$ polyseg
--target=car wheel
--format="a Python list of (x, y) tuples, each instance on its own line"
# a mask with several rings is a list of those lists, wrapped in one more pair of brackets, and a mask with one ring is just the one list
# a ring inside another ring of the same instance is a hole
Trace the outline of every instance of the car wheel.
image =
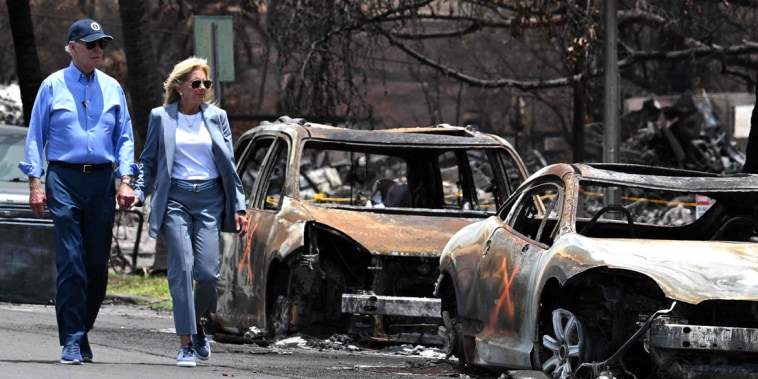
[(269, 318), (267, 323), (268, 327), (268, 338), (277, 339), (281, 336), (285, 336), (289, 333), (290, 327), (290, 320), (292, 301), (289, 297), (283, 295), (279, 295), (274, 304), (273, 311), (269, 314)]
[(546, 333), (544, 334), (542, 343), (544, 356), (547, 358), (542, 361), (541, 370), (550, 376), (557, 378), (572, 378), (582, 362), (581, 361), (581, 350), (585, 342), (585, 336), (582, 323), (572, 312), (559, 308), (552, 311), (552, 334)]
[(443, 350), (447, 357), (454, 356), (462, 363), (465, 361), (465, 352), (463, 334), (463, 326), (457, 314), (457, 299), (453, 285), (448, 281), (441, 287), (442, 309), (442, 324), (438, 329), (438, 335), (443, 339)]
[(443, 339), (443, 350), (447, 357), (454, 356), (462, 361), (465, 359), (463, 346), (462, 327), (456, 316), (449, 311), (443, 311), (442, 314), (443, 322), (443, 326), (440, 326), (438, 333)]

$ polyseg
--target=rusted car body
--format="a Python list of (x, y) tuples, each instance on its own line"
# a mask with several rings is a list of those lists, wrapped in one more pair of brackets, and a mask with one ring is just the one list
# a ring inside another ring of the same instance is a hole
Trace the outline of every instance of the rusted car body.
[(441, 343), (437, 331), (440, 324), (440, 301), (432, 296), (440, 252), (449, 238), (460, 228), (491, 215), (527, 174), (519, 157), (507, 142), (494, 136), (449, 126), (368, 131), (321, 125), (284, 117), (246, 132), (236, 143), (235, 150), (239, 173), (248, 199), (249, 232), (244, 240), (225, 234), (222, 239), (218, 310), (210, 319), (223, 333), (244, 334), (257, 329), (271, 338), (295, 332), (322, 333), (346, 333), (372, 340)]
[(52, 220), (48, 212), (42, 219), (34, 216), (29, 205), (29, 186), (28, 179), (18, 168), (18, 163), (24, 160), (27, 127), (0, 125), (0, 254), (4, 263), (0, 266), (0, 301), (28, 303), (51, 304), (55, 299), (55, 236)]
[(758, 378), (758, 233), (755, 204), (758, 197), (758, 175), (721, 175), (630, 165), (555, 164), (539, 170), (520, 187), (496, 215), (463, 228), (449, 241), (440, 258), (440, 276), (434, 293), (442, 299), (444, 326), (440, 329), (448, 352), (472, 364), (497, 371), (509, 369), (538, 369), (553, 377), (568, 378)]

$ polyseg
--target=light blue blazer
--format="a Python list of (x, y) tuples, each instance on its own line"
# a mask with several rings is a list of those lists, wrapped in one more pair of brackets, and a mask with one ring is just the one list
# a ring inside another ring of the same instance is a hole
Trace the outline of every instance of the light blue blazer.
[[(146, 140), (140, 159), (141, 171), (134, 190), (135, 195), (143, 205), (146, 197), (152, 193), (150, 214), (148, 219), (150, 236), (156, 238), (161, 227), (166, 210), (172, 169), (176, 147), (176, 133), (178, 117), (178, 102), (151, 109)], [(224, 210), (222, 214), (221, 227), (223, 232), (237, 232), (234, 216), (236, 211), (245, 211), (245, 197), (243, 188), (235, 167), (231, 129), (225, 110), (206, 104), (201, 104), (201, 114), (212, 139), (212, 150), (215, 164), (219, 173), (225, 196)]]

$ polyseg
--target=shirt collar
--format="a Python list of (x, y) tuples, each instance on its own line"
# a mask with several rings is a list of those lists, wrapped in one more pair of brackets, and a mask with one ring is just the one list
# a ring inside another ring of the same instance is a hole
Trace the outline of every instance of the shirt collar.
[[(65, 70), (65, 75), (66, 79), (68, 79), (79, 82), (87, 83), (87, 75), (79, 70), (74, 64), (72, 60), (69, 66)], [(98, 69), (94, 69), (92, 77), (92, 81), (95, 82), (97, 77)]]

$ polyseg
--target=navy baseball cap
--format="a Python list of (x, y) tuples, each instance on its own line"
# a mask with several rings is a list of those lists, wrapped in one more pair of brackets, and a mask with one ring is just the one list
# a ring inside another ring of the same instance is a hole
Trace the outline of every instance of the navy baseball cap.
[(102, 39), (113, 40), (112, 36), (105, 34), (100, 24), (92, 19), (82, 19), (73, 23), (69, 30), (67, 41), (76, 41), (80, 40), (84, 42), (90, 42)]

